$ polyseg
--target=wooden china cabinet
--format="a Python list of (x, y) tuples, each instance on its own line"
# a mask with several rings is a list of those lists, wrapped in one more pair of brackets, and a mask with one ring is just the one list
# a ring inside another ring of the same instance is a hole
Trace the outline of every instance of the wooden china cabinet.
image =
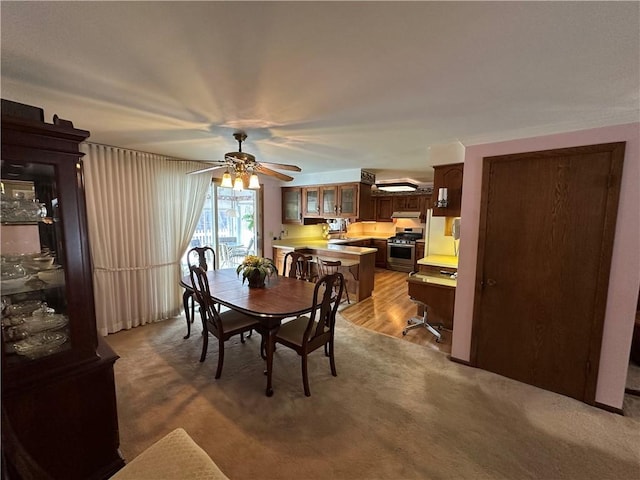
[(124, 465), (119, 449), (119, 439), (113, 366), (118, 357), (97, 334), (81, 158), (79, 144), (89, 136), (89, 132), (74, 128), (72, 123), (53, 116), (53, 123), (44, 123), (44, 110), (2, 99), (2, 213), (0, 225), (2, 264), (2, 436), (3, 466), (11, 479), (24, 477), (25, 455), (30, 457), (27, 464), (57, 479), (95, 479), (108, 477)]

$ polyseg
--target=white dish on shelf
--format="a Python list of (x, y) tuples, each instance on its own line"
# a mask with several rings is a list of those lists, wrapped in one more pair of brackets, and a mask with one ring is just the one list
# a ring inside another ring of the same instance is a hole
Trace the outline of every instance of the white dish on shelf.
[(36, 334), (18, 342), (15, 342), (13, 345), (17, 354), (25, 356), (31, 359), (39, 358), (57, 352), (60, 348), (68, 339), (68, 334), (61, 331), (56, 331), (50, 332), (48, 331)]
[(24, 328), (28, 333), (33, 334), (45, 331), (56, 330), (61, 328), (67, 325), (69, 321), (67, 317), (61, 314), (48, 314), (50, 315), (25, 317), (24, 324), (19, 327)]
[(64, 270), (61, 268), (51, 268), (51, 269), (39, 271), (37, 275), (39, 279), (47, 283), (64, 283)]
[(23, 277), (9, 278), (0, 280), (0, 284), (2, 288), (6, 288), (10, 289), (14, 288), (19, 287), (25, 284), (32, 276), (28, 275)]

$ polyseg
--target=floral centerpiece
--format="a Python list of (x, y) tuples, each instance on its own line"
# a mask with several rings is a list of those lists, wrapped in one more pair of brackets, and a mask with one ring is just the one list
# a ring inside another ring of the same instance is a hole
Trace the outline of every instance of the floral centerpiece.
[(242, 282), (248, 280), (249, 287), (263, 287), (266, 279), (277, 273), (276, 267), (271, 259), (260, 257), (253, 255), (248, 255), (236, 269), (238, 276), (242, 273)]

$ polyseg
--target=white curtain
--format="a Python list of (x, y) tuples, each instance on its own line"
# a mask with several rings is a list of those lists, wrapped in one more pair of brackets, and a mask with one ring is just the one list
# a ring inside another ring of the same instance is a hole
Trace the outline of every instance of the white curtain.
[(210, 180), (210, 175), (186, 175), (186, 172), (200, 168), (201, 164), (191, 162), (173, 161), (167, 157), (86, 142), (80, 148), (86, 154), (83, 159), (85, 179), (89, 236), (93, 266), (94, 292), (98, 332), (103, 335), (172, 317), (179, 313), (181, 307), (180, 260), (187, 248), (196, 226), (204, 203)]

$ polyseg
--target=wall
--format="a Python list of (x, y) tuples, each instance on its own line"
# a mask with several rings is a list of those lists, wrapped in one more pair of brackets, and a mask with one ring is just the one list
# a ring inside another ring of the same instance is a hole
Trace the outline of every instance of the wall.
[(575, 132), (466, 147), (462, 207), (461, 238), (452, 348), (452, 356), (469, 362), (475, 284), (483, 157), (612, 142), (627, 141), (626, 147), (609, 287), (596, 395), (596, 402), (616, 408), (622, 407), (640, 278), (640, 196), (638, 185), (640, 174), (640, 123), (634, 123)]

